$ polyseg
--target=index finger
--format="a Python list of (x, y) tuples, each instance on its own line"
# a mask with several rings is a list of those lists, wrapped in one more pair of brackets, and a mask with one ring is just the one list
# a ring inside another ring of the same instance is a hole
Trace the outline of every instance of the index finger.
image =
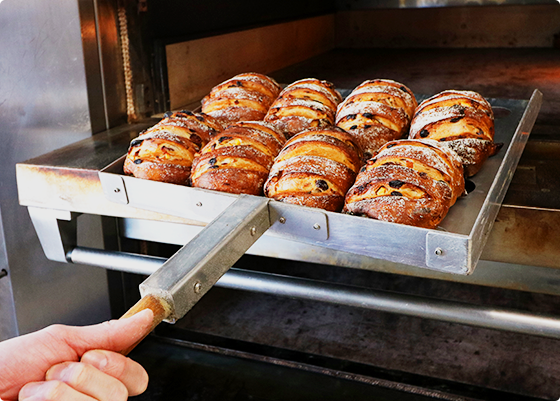
[(146, 390), (149, 380), (148, 375), (144, 368), (139, 364), (131, 359), (115, 352), (103, 350), (93, 350), (85, 353), (81, 358), (81, 362), (89, 364), (93, 366), (102, 372), (111, 376), (122, 382), (128, 390), (130, 396), (138, 395), (142, 393)]

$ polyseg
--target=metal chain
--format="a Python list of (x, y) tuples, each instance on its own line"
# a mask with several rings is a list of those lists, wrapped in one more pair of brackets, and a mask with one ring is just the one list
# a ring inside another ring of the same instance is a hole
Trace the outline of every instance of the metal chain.
[(124, 5), (119, 5), (118, 13), (119, 29), (121, 44), (121, 49), (123, 60), (123, 64), (125, 83), (126, 99), (126, 103), (128, 122), (131, 123), (137, 119), (133, 93), (133, 77), (131, 67), (129, 47), (130, 47), (128, 31), (128, 27), (126, 13), (126, 9)]

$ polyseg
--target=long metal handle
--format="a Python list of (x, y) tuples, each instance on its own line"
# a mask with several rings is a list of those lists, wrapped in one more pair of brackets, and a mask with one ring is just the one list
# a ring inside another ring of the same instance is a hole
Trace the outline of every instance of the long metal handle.
[(270, 226), (270, 221), (268, 209), (268, 199), (259, 197), (242, 195), (228, 208), (203, 229), (199, 234), (184, 246), (143, 282), (140, 286), (141, 297), (152, 296), (165, 300), (170, 307), (170, 312), (166, 319), (171, 321), (183, 317), (216, 282), (250, 247)]
[[(160, 266), (140, 285), (141, 299), (121, 317), (129, 317), (145, 309), (151, 309), (154, 315), (152, 325), (143, 333), (145, 338), (162, 320), (173, 321), (184, 316), (199, 300), (271, 225), (268, 209), (268, 200), (252, 196), (240, 196), (228, 209), (219, 215), (194, 238)], [(120, 352), (126, 356), (137, 344)], [(71, 258), (71, 251), (65, 258)]]
[[(560, 317), (548, 316), (507, 309), (476, 305), (369, 289), (270, 274), (231, 269), (214, 285), (218, 287), (257, 292), (274, 295), (317, 301), (400, 314), (455, 323), (551, 338), (560, 339)], [(121, 267), (128, 264), (127, 272), (134, 272), (134, 268), (141, 261), (142, 270), (137, 272), (144, 274), (157, 269), (165, 262), (165, 258), (158, 258), (77, 247), (69, 255), (68, 260), (74, 263), (81, 263), (106, 268)]]

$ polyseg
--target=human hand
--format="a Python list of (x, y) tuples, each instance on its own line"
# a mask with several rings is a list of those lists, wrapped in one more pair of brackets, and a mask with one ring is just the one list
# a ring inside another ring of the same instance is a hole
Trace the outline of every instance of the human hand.
[(146, 330), (152, 325), (153, 313), (148, 309), (126, 319), (109, 321), (98, 325), (79, 327), (54, 325), (33, 333), (5, 341), (0, 344), (0, 399), (5, 401), (18, 400), (35, 401), (43, 400), (108, 401), (126, 400), (128, 396), (140, 394), (146, 389), (148, 381), (147, 373), (138, 363), (117, 353), (142, 339)]

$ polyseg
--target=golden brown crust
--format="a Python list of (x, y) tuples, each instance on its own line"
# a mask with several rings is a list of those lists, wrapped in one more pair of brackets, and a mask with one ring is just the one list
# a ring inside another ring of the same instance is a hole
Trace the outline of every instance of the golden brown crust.
[(325, 157), (343, 164), (356, 174), (361, 166), (359, 148), (348, 134), (342, 130), (332, 127), (325, 129), (312, 129), (301, 132), (288, 141), (274, 162), (278, 163), (293, 157), (300, 156), (314, 156)]
[(192, 185), (196, 187), (238, 194), (243, 193), (257, 195), (262, 195), (262, 187), (275, 157), (282, 148), (285, 139), (280, 133), (276, 132), (273, 126), (261, 121), (256, 122), (239, 122), (230, 126), (218, 135), (201, 150), (193, 163), (193, 169), (191, 177)]
[(211, 91), (202, 101), (202, 111), (218, 120), (222, 125), (227, 126), (239, 121), (251, 121), (262, 120), (270, 106), (280, 92), (281, 88), (273, 79), (262, 74), (254, 73), (243, 73), (235, 76), (214, 87)]
[[(343, 212), (359, 215), (364, 215), (374, 219), (426, 228), (434, 228), (438, 225), (448, 212), (450, 205), (446, 198), (451, 198), (451, 192), (448, 186), (418, 173), (411, 168), (393, 165), (384, 165), (371, 170), (366, 170), (359, 174), (355, 184), (346, 195), (345, 204)], [(388, 188), (390, 192), (383, 191), (381, 195), (377, 194), (382, 189)], [(408, 188), (408, 193), (404, 191)]]
[(222, 169), (209, 170), (197, 178), (195, 187), (216, 190), (236, 194), (243, 194), (262, 195), (262, 187), (269, 174), (265, 171), (263, 172), (252, 170), (236, 168), (220, 168)]
[(130, 159), (126, 158), (124, 166), (124, 172), (127, 174), (133, 175), (138, 178), (177, 184), (183, 185), (187, 185), (192, 167), (168, 163), (162, 163), (158, 161), (154, 162), (150, 161), (143, 161), (140, 165), (134, 164)]
[(211, 96), (228, 88), (238, 87), (239, 88), (246, 88), (250, 90), (256, 91), (274, 99), (279, 94), (282, 89), (278, 83), (272, 78), (263, 74), (252, 72), (238, 74), (218, 85), (217, 85), (211, 90), (210, 95)]
[(351, 134), (362, 149), (364, 156), (365, 161), (376, 153), (381, 146), (390, 141), (402, 138), (407, 132), (417, 103), (413, 94), (407, 87), (395, 81), (379, 79), (366, 81), (355, 88), (352, 92), (338, 107), (336, 118), (336, 125)]
[(497, 144), (492, 141), (477, 139), (466, 139), (462, 139), (445, 141), (440, 143), (456, 152), (460, 159), (463, 165), (465, 174), (468, 178), (474, 176), (480, 169), (488, 157), (495, 156), (504, 144)]
[(343, 208), (344, 202), (344, 197), (336, 194), (323, 195), (311, 194), (300, 194), (294, 195), (289, 195), (276, 199), (277, 200), (283, 202), (302, 206), (318, 208), (330, 211), (338, 212)]
[(187, 184), (195, 155), (222, 127), (215, 119), (202, 113), (193, 113), (189, 111), (183, 111), (172, 113), (166, 113), (164, 118), (154, 126), (143, 132), (131, 142), (125, 161), (123, 169), (125, 173), (140, 178), (179, 184)]
[(437, 227), (457, 198), (464, 193), (464, 180), (461, 162), (455, 153), (431, 140), (401, 140), (387, 143), (380, 149), (379, 153), (362, 167), (352, 188), (348, 192), (345, 199), (344, 212), (366, 216), (381, 220), (427, 228)]
[(465, 185), (462, 162), (455, 152), (435, 141), (429, 140), (400, 140), (390, 142), (383, 146), (376, 157), (369, 161), (367, 167), (369, 169), (388, 163), (410, 167), (420, 172), (424, 172), (434, 180), (443, 180), (448, 184), (452, 191), (451, 206), (455, 203), (457, 198), (463, 195), (465, 191)]
[(224, 126), (218, 121), (211, 116), (207, 115), (204, 113), (196, 113), (186, 110), (175, 112), (169, 112), (165, 113), (164, 118), (157, 123), (152, 129), (161, 127), (169, 130), (174, 128), (186, 130), (187, 134), (181, 134), (179, 130), (177, 131), (177, 135), (185, 136), (195, 143), (200, 142), (195, 139), (197, 138), (192, 138), (193, 134), (199, 136), (202, 144), (206, 143), (217, 133), (223, 130)]
[(340, 211), (343, 205), (344, 195), (353, 182), (360, 164), (360, 156), (358, 148), (353, 142), (351, 137), (342, 130), (332, 127), (325, 129), (316, 129), (304, 131), (291, 138), (275, 160), (264, 188), (265, 195), (279, 201), (313, 207), (317, 207), (332, 211)]
[(409, 138), (427, 138), (436, 140), (456, 151), (462, 161), (467, 175), (471, 176), (478, 172), (487, 158), (495, 154), (500, 148), (493, 143), (494, 133), (494, 120), (491, 106), (483, 97), (473, 91), (462, 91), (449, 90), (440, 93), (426, 100), (420, 104), (411, 125)]
[(332, 83), (312, 78), (308, 78), (294, 82), (286, 87), (271, 106), (265, 117), (265, 121), (269, 122), (275, 125), (279, 131), (289, 138), (297, 133), (310, 128), (318, 128), (327, 127), (334, 124), (334, 119), (337, 105), (341, 100), (341, 96), (334, 88)]

